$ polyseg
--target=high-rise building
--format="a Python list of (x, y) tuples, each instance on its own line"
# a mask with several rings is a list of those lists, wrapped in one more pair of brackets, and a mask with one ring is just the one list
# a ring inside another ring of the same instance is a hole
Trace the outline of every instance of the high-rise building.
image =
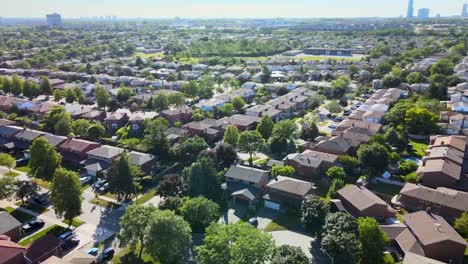
[(461, 16), (464, 17), (468, 17), (468, 3), (464, 3), (462, 7), (462, 11)]
[(414, 0), (409, 0), (408, 4), (407, 15), (406, 17), (409, 18), (413, 18), (414, 9), (413, 5), (414, 7)]
[(428, 8), (422, 8), (418, 9), (418, 18), (423, 19), (429, 18), (430, 13), (430, 9)]
[(50, 26), (62, 26), (62, 22), (61, 15), (56, 13), (52, 13), (54, 14), (47, 14), (46, 17), (47, 24)]

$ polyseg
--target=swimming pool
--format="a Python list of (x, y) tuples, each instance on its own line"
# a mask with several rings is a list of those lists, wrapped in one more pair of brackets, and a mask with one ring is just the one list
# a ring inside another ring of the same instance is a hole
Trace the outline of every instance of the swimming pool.
[(403, 160), (407, 161), (411, 161), (417, 163), (418, 165), (421, 160), (420, 158), (414, 157), (407, 157), (403, 159)]

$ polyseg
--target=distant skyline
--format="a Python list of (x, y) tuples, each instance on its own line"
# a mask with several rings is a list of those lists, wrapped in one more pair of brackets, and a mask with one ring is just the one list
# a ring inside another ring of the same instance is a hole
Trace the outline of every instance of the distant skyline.
[[(61, 14), (63, 18), (72, 18), (102, 16), (116, 16), (120, 18), (171, 18), (176, 16), (186, 18), (275, 18), (279, 17), (292, 18), (331, 18), (372, 17), (393, 17), (406, 16), (408, 0), (274, 0), (1, 0), (0, 17), (25, 17), (38, 18), (45, 17), (46, 14), (55, 12)], [(443, 16), (449, 16), (460, 15), (463, 3), (468, 1), (458, 0), (414, 0), (414, 10), (421, 8), (429, 8), (432, 16), (439, 14)]]

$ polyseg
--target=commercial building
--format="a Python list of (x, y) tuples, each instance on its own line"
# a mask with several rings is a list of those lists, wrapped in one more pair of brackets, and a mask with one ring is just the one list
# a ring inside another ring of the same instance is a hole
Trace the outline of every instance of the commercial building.
[(57, 13), (53, 13), (51, 14), (47, 14), (46, 17), (47, 24), (50, 26), (62, 26), (62, 22), (61, 15)]
[(420, 19), (424, 19), (429, 18), (430, 13), (430, 9), (426, 8), (421, 8), (419, 9), (418, 10), (418, 18)]

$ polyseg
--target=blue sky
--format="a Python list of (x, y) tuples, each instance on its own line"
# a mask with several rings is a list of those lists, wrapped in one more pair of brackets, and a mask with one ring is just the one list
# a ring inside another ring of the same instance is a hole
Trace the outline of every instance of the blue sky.
[[(313, 18), (324, 17), (397, 17), (406, 13), (407, 0), (0, 0), (0, 16), (7, 17), (42, 17), (47, 13), (55, 12), (60, 13), (64, 17), (74, 18), (82, 16), (103, 16), (114, 15), (120, 17), (169, 18), (177, 16), (195, 18), (205, 17), (210, 18), (217, 18), (230, 17), (243, 18), (247, 17), (256, 18), (287, 17)], [(431, 9), (431, 16), (439, 13), (443, 16), (457, 15), (461, 14), (461, 7), (464, 0), (415, 0), (415, 14), (418, 8), (427, 7)]]

